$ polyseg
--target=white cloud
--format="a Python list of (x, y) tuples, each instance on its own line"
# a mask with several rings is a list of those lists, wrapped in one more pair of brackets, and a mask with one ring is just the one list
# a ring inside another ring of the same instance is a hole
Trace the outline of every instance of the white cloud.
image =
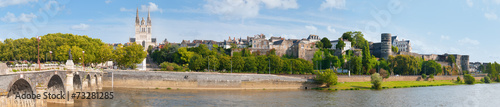
[(310, 25), (304, 27), (309, 30), (314, 32), (317, 31), (317, 27)]
[(298, 4), (297, 4), (296, 0), (262, 0), (262, 1), (266, 6), (267, 8), (271, 9), (275, 8), (288, 9), (293, 8), (295, 8), (293, 9), (298, 8)]
[(466, 0), (467, 5), (470, 7), (474, 6), (473, 5), (473, 1), (471, 0)]
[(0, 7), (5, 7), (10, 5), (14, 5), (23, 4), (31, 2), (36, 2), (39, 0), (0, 0)]
[(260, 8), (261, 4), (263, 4), (269, 9), (279, 8), (282, 9), (294, 9), (298, 8), (298, 3), (297, 5), (296, 0), (208, 0), (206, 4), (204, 5), (204, 9), (208, 12), (212, 14), (215, 14), (223, 16), (225, 18), (241, 18), (243, 19), (257, 16), (259, 13)]
[(127, 9), (123, 7), (122, 8), (121, 6), (120, 11), (125, 12), (130, 12), (135, 10), (132, 9)]
[(344, 9), (345, 7), (345, 5), (346, 1), (344, 0), (326, 0), (321, 4), (320, 9), (320, 10), (329, 9), (335, 8), (338, 9)]
[(480, 42), (476, 40), (472, 40), (472, 39), (466, 37), (466, 38), (459, 40), (458, 42), (462, 44), (466, 44), (479, 45), (480, 43)]
[(450, 38), (450, 37), (445, 35), (441, 35), (441, 39), (444, 40), (449, 40)]
[(7, 13), (3, 18), (1, 18), (2, 21), (7, 22), (12, 22), (10, 23), (17, 22), (30, 22), (32, 19), (38, 17), (32, 13), (28, 14), (23, 13), (22, 12), (20, 16), (16, 17), (15, 14), (8, 12)]
[(71, 28), (71, 29), (76, 30), (88, 30), (88, 29), (90, 26), (86, 24), (82, 23), (78, 25), (73, 25)]
[(159, 8), (158, 5), (154, 4), (156, 3), (149, 2), (148, 5), (141, 5), (139, 11), (144, 12), (148, 12), (148, 8), (150, 12), (154, 12), (159, 11), (161, 14), (163, 11), (163, 9)]
[(484, 14), (485, 18), (487, 18), (489, 20), (496, 20), (498, 18), (496, 14), (492, 12), (488, 12), (490, 13), (486, 13)]
[(329, 27), (328, 25), (327, 30), (332, 33), (336, 33), (336, 30), (330, 26)]
[(105, 3), (108, 4), (112, 2), (111, 0), (105, 0)]

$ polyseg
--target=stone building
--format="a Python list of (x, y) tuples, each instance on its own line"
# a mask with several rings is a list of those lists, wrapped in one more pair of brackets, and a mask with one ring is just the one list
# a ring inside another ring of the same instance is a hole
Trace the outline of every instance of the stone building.
[(147, 20), (144, 20), (144, 17), (142, 17), (142, 20), (139, 20), (139, 14), (138, 9), (137, 9), (135, 25), (135, 38), (130, 38), (130, 42), (133, 43), (141, 44), (146, 49), (150, 46), (156, 46), (156, 38), (152, 38), (152, 30), (151, 19), (149, 9), (148, 12)]
[(392, 36), (392, 40), (391, 38), (392, 42), (391, 41), (392, 45), (393, 46), (398, 47), (398, 52), (411, 52), (412, 49), (411, 46), (410, 40), (400, 40), (399, 41), (398, 36)]
[(388, 59), (388, 55), (389, 56), (393, 55), (392, 48), (391, 39), (391, 34), (389, 33), (382, 33), (381, 36), (381, 42), (379, 43), (374, 43), (370, 42), (369, 44), (370, 49), (370, 53), (376, 57), (381, 58)]

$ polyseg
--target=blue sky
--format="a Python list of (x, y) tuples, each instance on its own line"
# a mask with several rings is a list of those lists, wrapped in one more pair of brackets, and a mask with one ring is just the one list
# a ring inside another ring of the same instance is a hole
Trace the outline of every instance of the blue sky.
[(269, 36), (279, 36), (287, 38), (305, 38), (310, 34), (314, 34), (332, 39), (339, 38), (344, 31), (363, 31), (367, 40), (376, 42), (380, 41), (380, 33), (385, 32), (397, 35), (402, 39), (411, 40), (413, 52), (428, 54), (456, 53), (470, 55), (470, 61), (478, 61), (485, 62), (500, 61), (500, 48), (496, 45), (500, 37), (500, 21), (497, 16), (500, 12), (500, 0), (365, 0), (354, 0), (350, 1), (342, 0), (160, 0), (138, 0), (132, 1), (126, 0), (0, 0), (0, 40), (7, 38), (13, 38), (32, 37), (49, 33), (70, 33), (98, 38), (107, 43), (126, 43), (129, 37), (134, 37), (135, 12), (138, 7), (140, 11), (140, 17), (147, 18), (147, 8), (151, 10), (153, 36), (159, 41), (166, 39), (171, 42), (179, 42), (183, 40), (204, 39), (210, 39), (218, 41), (222, 41), (230, 36), (239, 38), (262, 33)]

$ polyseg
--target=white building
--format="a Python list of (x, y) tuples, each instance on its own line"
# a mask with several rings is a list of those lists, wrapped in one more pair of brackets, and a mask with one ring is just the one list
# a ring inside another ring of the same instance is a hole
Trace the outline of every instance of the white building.
[(392, 38), (391, 44), (392, 42), (392, 46), (398, 47), (398, 51), (401, 52), (411, 52), (412, 48), (411, 49), (411, 44), (409, 40), (404, 40), (404, 39), (400, 41), (397, 36), (392, 36), (391, 40)]
[[(343, 52), (347, 50), (350, 50), (352, 46), (351, 47), (351, 42), (347, 40), (343, 40), (343, 41), (345, 44), (345, 46), (343, 50), (342, 49)], [(332, 40), (334, 41), (330, 41), (332, 45), (331, 49), (336, 49), (336, 45), (338, 44), (339, 40)]]

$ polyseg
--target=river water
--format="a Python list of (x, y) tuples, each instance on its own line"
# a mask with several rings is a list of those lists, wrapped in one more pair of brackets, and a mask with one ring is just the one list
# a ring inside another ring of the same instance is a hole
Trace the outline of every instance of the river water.
[(500, 84), (478, 84), (474, 85), (446, 86), (409, 88), (391, 89), (379, 90), (335, 91), (301, 90), (274, 90), (270, 89), (264, 90), (199, 90), (173, 89), (169, 90), (165, 89), (145, 89), (105, 88), (101, 91), (113, 91), (115, 99), (109, 100), (76, 100), (73, 105), (54, 104), (48, 103), (48, 107), (74, 107), (72, 106), (81, 107), (95, 106), (102, 107), (147, 106), (249, 106), (262, 107), (273, 106), (277, 107), (288, 106), (297, 106), (301, 107), (308, 106), (348, 106), (361, 107), (370, 106), (389, 107), (387, 106), (402, 107), (412, 106), (419, 107), (441, 106), (454, 107), (470, 106), (487, 107), (496, 107), (500, 105)]

